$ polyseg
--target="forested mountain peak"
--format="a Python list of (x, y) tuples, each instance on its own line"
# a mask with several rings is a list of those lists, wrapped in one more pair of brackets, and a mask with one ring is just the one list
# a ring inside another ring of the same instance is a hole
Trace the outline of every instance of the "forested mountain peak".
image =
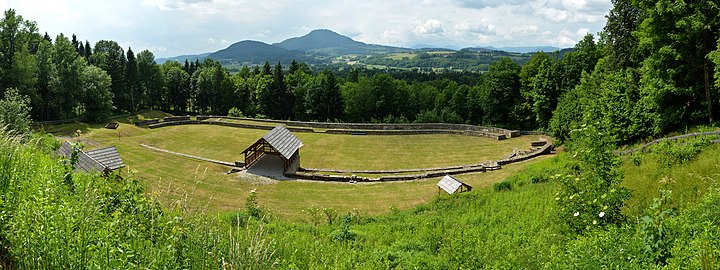
[(273, 44), (273, 45), (290, 50), (312, 50), (333, 47), (350, 47), (367, 46), (367, 44), (353, 40), (349, 37), (339, 34), (331, 30), (325, 29), (318, 29), (312, 31), (304, 36), (291, 38), (285, 40), (279, 43)]
[(302, 58), (299, 54), (288, 50), (259, 41), (249, 40), (245, 40), (233, 44), (226, 48), (218, 51), (209, 55), (208, 58), (223, 62), (234, 62), (241, 61), (258, 62), (269, 61), (274, 62), (278, 61), (285, 62), (289, 60)]

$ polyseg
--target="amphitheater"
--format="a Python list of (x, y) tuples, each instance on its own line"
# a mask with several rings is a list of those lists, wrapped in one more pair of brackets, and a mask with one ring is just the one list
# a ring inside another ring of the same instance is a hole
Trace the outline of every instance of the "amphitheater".
[[(221, 161), (206, 157), (199, 157), (158, 148), (147, 145), (142, 146), (155, 150), (231, 167), (231, 172), (246, 172), (276, 179), (300, 179), (322, 181), (353, 182), (370, 182), (403, 181), (474, 172), (483, 172), (500, 169), (504, 165), (530, 159), (553, 152), (552, 142), (547, 138), (532, 142), (527, 150), (515, 150), (498, 160), (452, 166), (385, 170), (354, 170), (331, 168), (309, 168), (301, 166), (299, 158), (294, 156), (302, 144), (292, 133), (317, 133), (354, 135), (358, 136), (389, 135), (446, 134), (492, 138), (496, 140), (512, 139), (524, 135), (550, 135), (539, 132), (525, 132), (491, 127), (457, 124), (433, 123), (411, 124), (375, 124), (307, 122), (259, 119), (206, 115), (197, 116), (176, 116), (137, 121), (135, 126), (151, 129), (182, 125), (214, 125), (248, 129), (268, 130), (270, 137), (275, 137), (272, 133), (283, 133), (276, 143), (259, 140), (254, 146), (250, 146), (246, 151), (252, 150), (250, 156), (245, 153), (245, 160), (237, 161)], [(291, 141), (295, 148), (287, 150), (289, 153), (282, 153), (287, 147), (287, 141)], [(248, 158), (252, 159), (249, 163)]]

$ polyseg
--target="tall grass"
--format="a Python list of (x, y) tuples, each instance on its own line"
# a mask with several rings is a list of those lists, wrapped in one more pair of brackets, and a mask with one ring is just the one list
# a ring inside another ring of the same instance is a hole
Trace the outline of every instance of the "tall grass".
[(35, 147), (24, 144), (17, 138), (0, 132), (0, 257), (3, 268), (16, 269), (67, 269), (90, 268), (98, 269), (175, 268), (204, 269), (266, 269), (276, 264), (272, 240), (268, 239), (266, 229), (256, 223), (247, 223), (245, 227), (226, 223), (220, 217), (212, 217), (200, 212), (182, 211), (178, 208), (165, 210), (161, 209), (158, 202), (146, 195), (140, 183), (131, 178), (121, 178), (116, 175), (104, 178), (96, 174), (70, 173), (63, 163)]

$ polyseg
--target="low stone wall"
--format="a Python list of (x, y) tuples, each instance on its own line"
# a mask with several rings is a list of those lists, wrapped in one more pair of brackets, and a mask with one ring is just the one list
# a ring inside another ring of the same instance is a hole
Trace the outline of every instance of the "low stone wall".
[(142, 127), (146, 127), (151, 125), (160, 123), (160, 119), (156, 118), (152, 118), (154, 119), (142, 120), (138, 121), (134, 123), (137, 126)]
[(555, 135), (550, 132), (542, 131), (518, 131), (523, 135), (542, 135), (550, 137), (554, 136)]
[(190, 120), (190, 116), (176, 116), (172, 117), (165, 117), (163, 118), (163, 122), (180, 121), (185, 121)]
[[(553, 149), (553, 145), (549, 142), (541, 148), (534, 148), (524, 151), (516, 151), (507, 157), (496, 162), (489, 162), (460, 166), (452, 166), (441, 168), (415, 169), (376, 171), (357, 171), (324, 169), (301, 169), (301, 171), (291, 174), (287, 174), (287, 176), (301, 179), (321, 181), (348, 182), (375, 182), (398, 181), (406, 181), (431, 178), (447, 175), (476, 172), (483, 172), (500, 169), (502, 165), (506, 165), (531, 159), (545, 154), (549, 154)], [(416, 174), (382, 176), (377, 178), (350, 176), (324, 174), (319, 172), (363, 173), (390, 173), (419, 172), (424, 170), (424, 172)]]
[(450, 174), (454, 174), (476, 172), (484, 172), (493, 169), (480, 165), (482, 166), (464, 167), (453, 169), (433, 171), (418, 174), (396, 175), (383, 176), (375, 178), (368, 177), (350, 176), (334, 175), (318, 173), (316, 172), (302, 171), (290, 174), (286, 174), (286, 176), (292, 177), (300, 179), (320, 181), (345, 182), (379, 182), (402, 181), (409, 181), (437, 177)]
[[(181, 125), (189, 125), (198, 124), (215, 125), (232, 127), (254, 129), (267, 130), (271, 130), (275, 127), (271, 126), (256, 125), (239, 123), (234, 123), (218, 121), (212, 121), (190, 120), (178, 120), (180, 121), (161, 122), (154, 124), (148, 125), (147, 128), (153, 129), (163, 127)], [(296, 132), (314, 132), (314, 130), (307, 128), (287, 127), (289, 131)]]
[(517, 152), (512, 155), (508, 156), (509, 157), (496, 161), (500, 165), (504, 165), (518, 162), (523, 161), (534, 158), (541, 155), (548, 154), (553, 150), (553, 146), (551, 143), (547, 143), (547, 144), (539, 148), (534, 148), (527, 151), (523, 151)]
[[(501, 129), (467, 125), (445, 124), (393, 124), (389, 125), (379, 124), (349, 124), (327, 123), (304, 122), (269, 120), (263, 120), (260, 122), (271, 122), (281, 124), (285, 124), (288, 129), (293, 132), (314, 132), (313, 128), (338, 127), (342, 125), (347, 128), (337, 128), (327, 129), (324, 133), (333, 134), (364, 135), (407, 135), (430, 134), (451, 134), (491, 138), (499, 140), (517, 136), (518, 132)], [(197, 117), (193, 120), (190, 116), (168, 117), (161, 119), (152, 119), (139, 121), (135, 123), (139, 127), (155, 128), (179, 125), (198, 124), (207, 124), (243, 128), (267, 130), (272, 130), (273, 126), (206, 120), (213, 118), (222, 118), (236, 120), (245, 120), (260, 121), (255, 119), (202, 115)], [(293, 126), (300, 122), (303, 126)], [(362, 129), (358, 127), (368, 127), (371, 129)]]
[[(631, 156), (634, 152), (641, 151), (655, 144), (666, 141), (672, 141), (681, 139), (690, 138), (690, 137), (694, 138), (702, 136), (707, 136), (720, 135), (720, 131), (712, 131), (708, 132), (696, 133), (692, 133), (676, 136), (658, 139), (644, 144), (637, 148), (628, 150), (620, 151), (614, 151), (613, 153), (621, 155), (625, 155), (630, 154)], [(711, 141), (712, 143), (716, 143), (716, 141)]]
[(359, 130), (337, 129), (328, 129), (324, 133), (333, 134), (360, 135), (410, 135), (433, 134), (451, 134), (460, 135), (492, 138), (498, 140), (502, 140), (508, 137), (504, 134), (497, 134), (474, 131), (446, 130), (437, 129), (433, 130)]
[(253, 121), (271, 123), (283, 124), (289, 126), (328, 129), (343, 129), (366, 130), (432, 130), (436, 129), (445, 130), (467, 130), (501, 134), (509, 134), (514, 132), (520, 134), (519, 132), (500, 128), (460, 124), (438, 123), (420, 123), (398, 124), (379, 124), (357, 123), (338, 123), (316, 122), (293, 121), (285, 120), (259, 119), (239, 117), (214, 116), (208, 115), (202, 115), (203, 119), (212, 118), (223, 118), (237, 120)]

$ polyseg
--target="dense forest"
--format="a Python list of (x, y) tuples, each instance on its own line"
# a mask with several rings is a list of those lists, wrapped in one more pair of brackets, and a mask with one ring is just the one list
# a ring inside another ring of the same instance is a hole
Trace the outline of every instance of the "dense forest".
[(136, 55), (130, 47), (125, 51), (116, 41), (100, 40), (93, 45), (61, 34), (54, 38), (40, 35), (37, 25), (8, 9), (0, 22), (0, 89), (14, 89), (30, 100), (31, 118), (36, 121), (81, 118), (91, 121), (100, 121), (113, 114), (149, 109), (208, 114), (229, 114), (266, 118), (320, 121), (384, 122), (449, 122), (552, 131), (561, 140), (567, 136), (569, 130), (584, 123), (597, 123), (620, 144), (663, 133), (687, 125), (713, 122), (718, 110), (718, 86), (715, 79), (719, 74), (720, 52), (717, 39), (720, 26), (715, 2), (617, 1), (609, 14), (607, 25), (599, 37), (588, 35), (561, 58), (542, 52), (535, 53), (522, 67), (507, 58), (492, 62), (485, 73), (455, 73), (429, 74), (410, 71), (373, 72), (354, 68), (336, 71), (316, 71), (301, 63), (294, 62), (287, 67), (266, 62), (264, 66), (245, 67), (232, 74), (215, 61), (182, 63), (171, 61), (158, 66), (151, 51), (145, 50)]

